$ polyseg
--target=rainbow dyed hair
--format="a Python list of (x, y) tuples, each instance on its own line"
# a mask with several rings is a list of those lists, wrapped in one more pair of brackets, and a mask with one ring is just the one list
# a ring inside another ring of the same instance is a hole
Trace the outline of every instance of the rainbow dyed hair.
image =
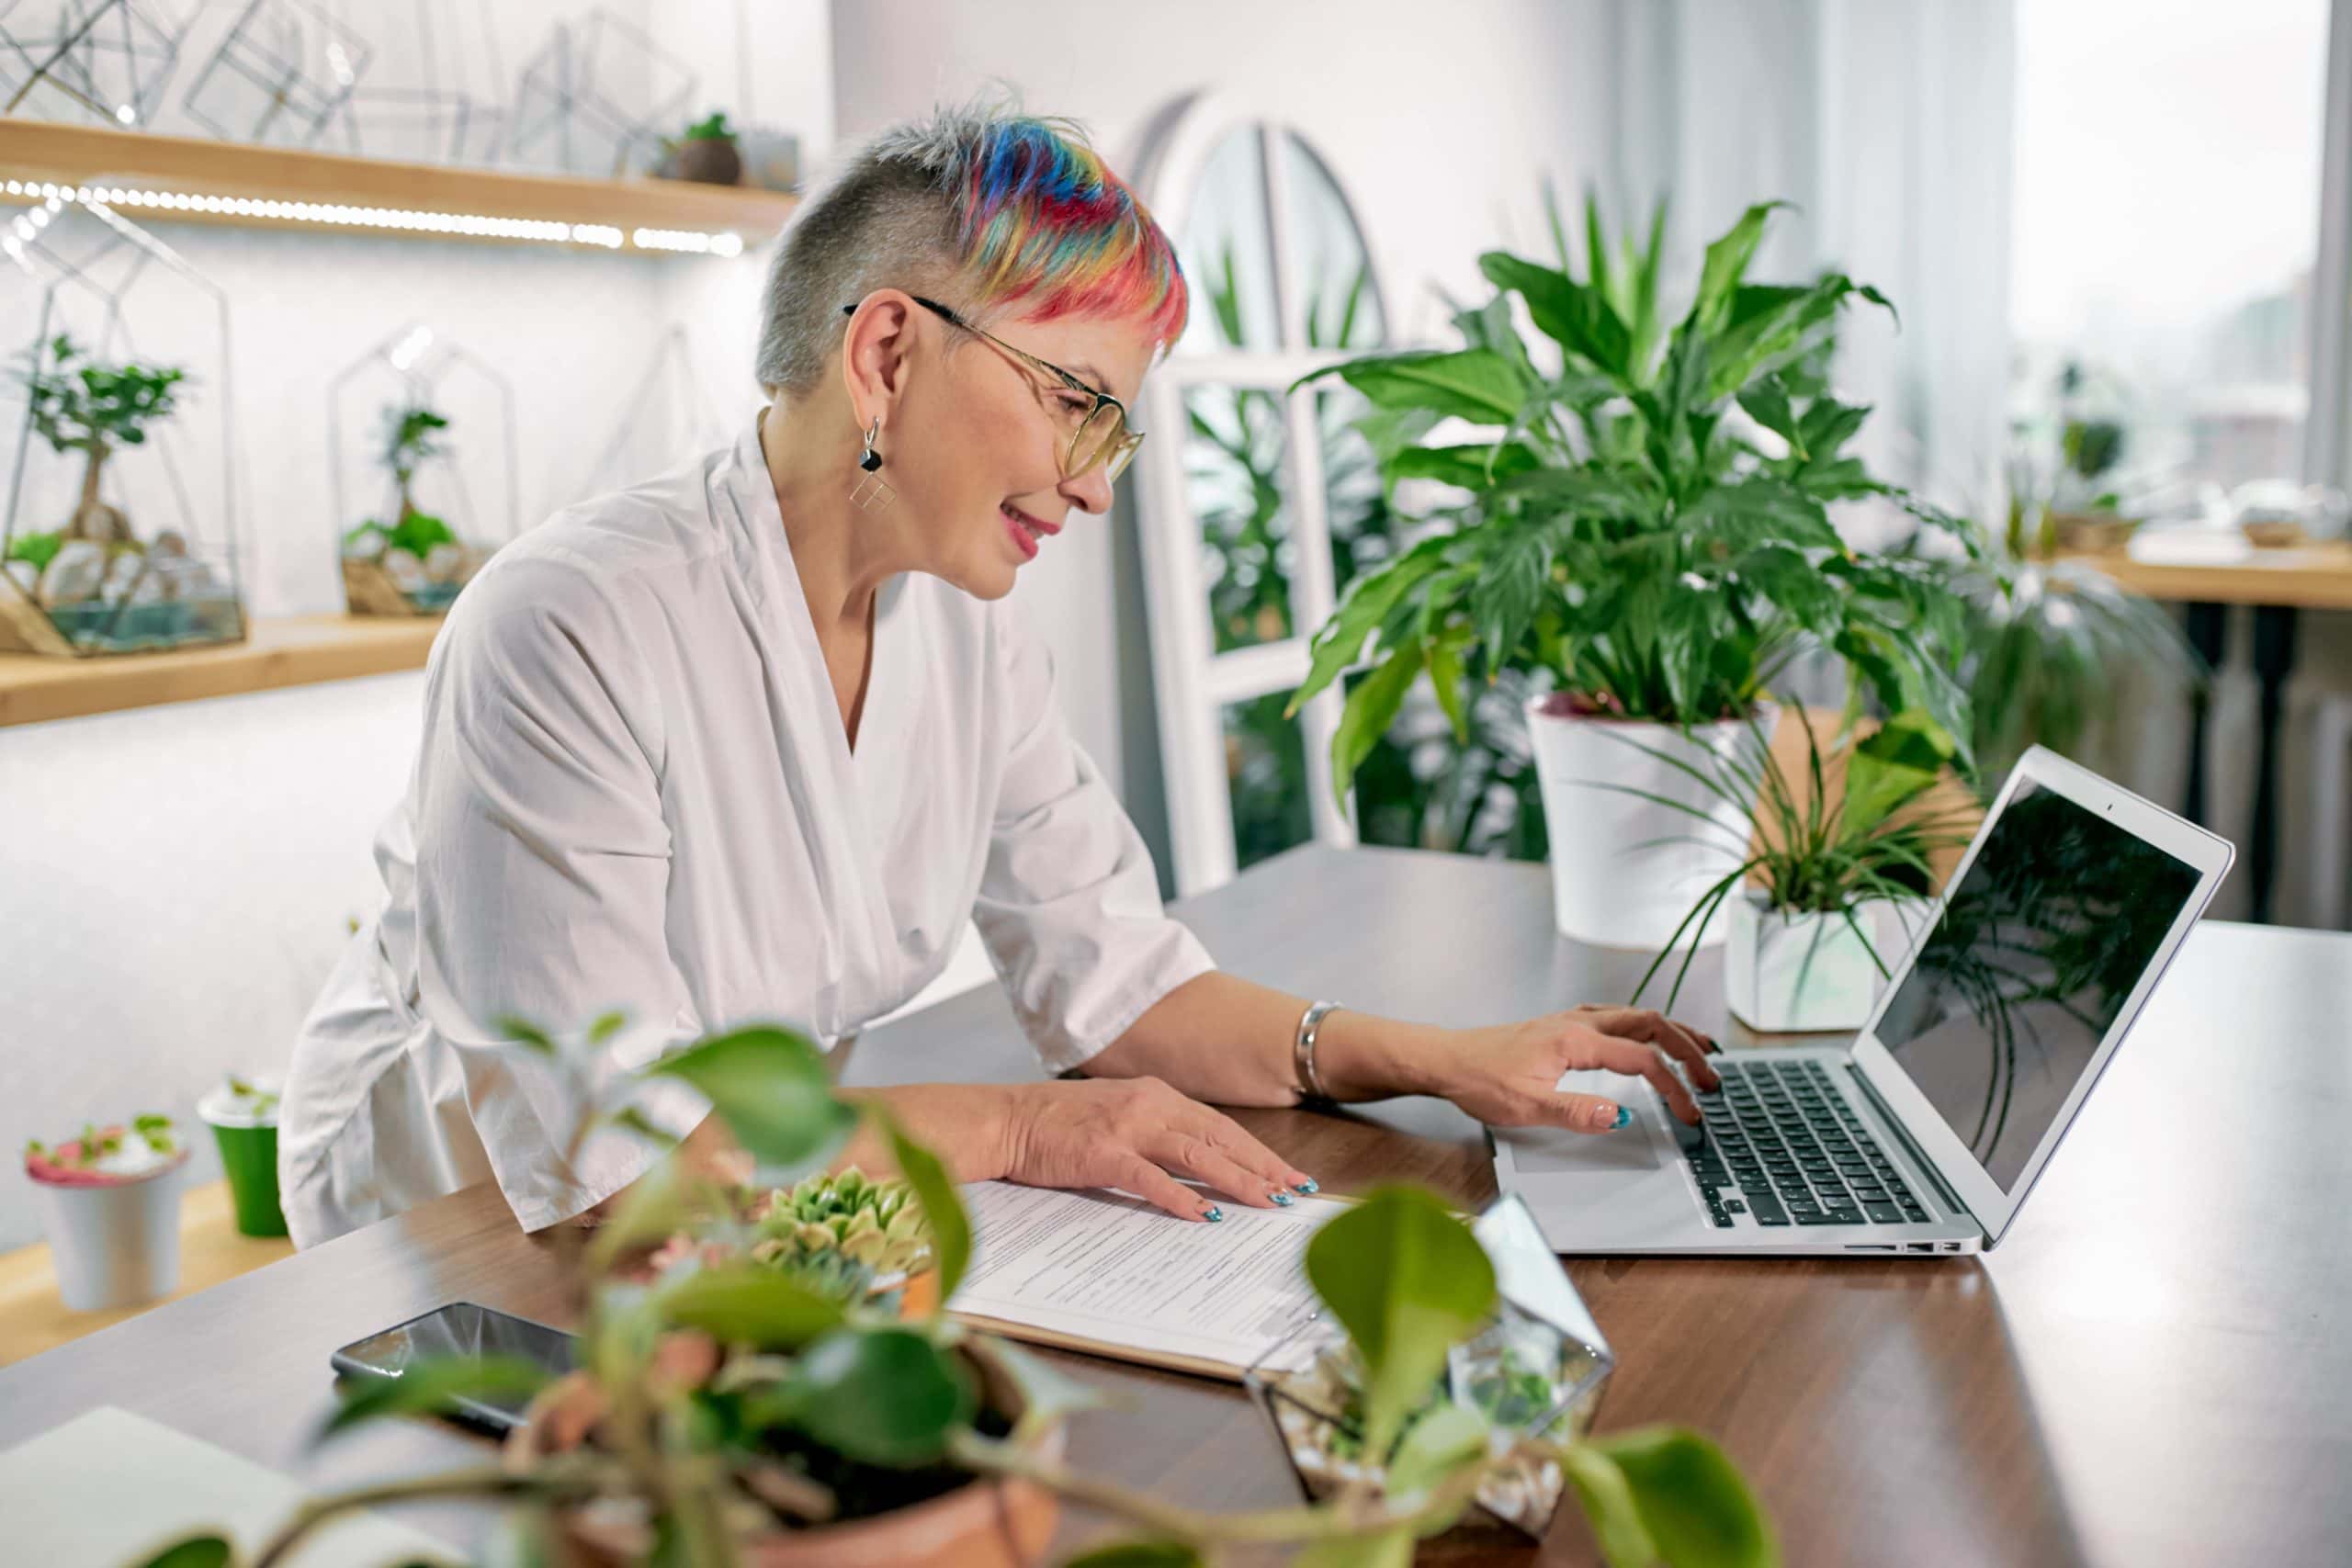
[(756, 369), (763, 387), (797, 393), (814, 388), (841, 336), (840, 310), (882, 286), (933, 292), (982, 321), (1012, 312), (1045, 320), (1073, 316), (1134, 320), (1158, 351), (1177, 341), (1188, 318), (1189, 296), (1174, 246), (1128, 186), (1110, 170), (1074, 120), (1024, 116), (1008, 107), (977, 103), (940, 108), (929, 118), (889, 127), (857, 150), (820, 193), (804, 204), (778, 246), (769, 277)]

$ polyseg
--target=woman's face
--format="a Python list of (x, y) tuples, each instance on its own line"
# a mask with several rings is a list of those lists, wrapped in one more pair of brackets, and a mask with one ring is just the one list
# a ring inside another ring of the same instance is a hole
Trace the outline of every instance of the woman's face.
[[(1113, 491), (1103, 467), (1068, 479), (1061, 462), (1093, 402), (995, 344), (919, 307), (909, 307), (907, 324), (913, 333), (899, 394), (876, 443), (886, 462), (879, 475), (899, 492), (891, 513), (899, 527), (912, 530), (911, 548), (922, 569), (984, 600), (1010, 592), (1020, 569), (1050, 549), (1074, 513), (1107, 513)], [(1010, 314), (988, 325), (989, 333), (1028, 355), (1060, 367), (1132, 408), (1152, 351), (1140, 322), (1062, 318), (1046, 323)]]

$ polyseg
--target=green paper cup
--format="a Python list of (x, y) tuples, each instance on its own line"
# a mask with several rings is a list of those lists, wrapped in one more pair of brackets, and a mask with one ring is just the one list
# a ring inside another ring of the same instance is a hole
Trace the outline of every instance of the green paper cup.
[(224, 1084), (198, 1102), (198, 1113), (213, 1131), (231, 1188), (240, 1233), (252, 1237), (279, 1237), (288, 1235), (279, 1199), (277, 1168), (277, 1094), (273, 1086), (257, 1086), (259, 1093), (242, 1093)]

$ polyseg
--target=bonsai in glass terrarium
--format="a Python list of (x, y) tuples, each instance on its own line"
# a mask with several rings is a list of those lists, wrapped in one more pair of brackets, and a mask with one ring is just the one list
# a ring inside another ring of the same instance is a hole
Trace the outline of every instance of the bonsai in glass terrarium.
[[(356, 615), (434, 615), (445, 612), (511, 529), (516, 507), (514, 487), (514, 420), (511, 390), (501, 375), (422, 326), (411, 326), (338, 375), (331, 389), (331, 448), (340, 533), (339, 558), (347, 606)], [(345, 502), (347, 477), (355, 486), (380, 487), (379, 504), (354, 521)], [(476, 487), (483, 482), (503, 502), (488, 515), (475, 502)], [(346, 425), (364, 432), (364, 438), (345, 439)]]
[(100, 201), (67, 201), (62, 195), (43, 200), (0, 229), (0, 254), (40, 287), (0, 293), (0, 333), (28, 344), (0, 375), (0, 407), (21, 404), (0, 539), (0, 649), (69, 656), (149, 650), (240, 639), (246, 629), (237, 590), (228, 400), (206, 384), (229, 357), (226, 299), (172, 250)]
[(1278, 1342), (1248, 1371), (1246, 1384), (1272, 1422), (1308, 1500), (1318, 1501), (1351, 1487), (1383, 1488), (1389, 1465), (1432, 1437), (1417, 1427), (1447, 1420), (1454, 1406), (1472, 1406), (1483, 1416), (1490, 1452), (1515, 1455), (1476, 1495), (1479, 1515), (1534, 1539), (1544, 1536), (1565, 1492), (1566, 1476), (1546, 1448), (1584, 1435), (1614, 1363), (1605, 1339), (1521, 1201), (1510, 1195), (1488, 1209), (1471, 1227), (1496, 1267), (1499, 1305), (1483, 1329), (1450, 1350), (1445, 1371), (1384, 1457), (1363, 1450), (1363, 1369), (1343, 1328), (1327, 1316), (1317, 1316)]

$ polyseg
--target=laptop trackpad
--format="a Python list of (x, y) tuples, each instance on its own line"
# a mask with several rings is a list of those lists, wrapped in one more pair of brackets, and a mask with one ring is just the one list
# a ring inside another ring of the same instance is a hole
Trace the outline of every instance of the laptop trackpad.
[(1587, 1134), (1547, 1128), (1494, 1129), (1493, 1137), (1510, 1145), (1515, 1168), (1522, 1173), (1574, 1172), (1586, 1173), (1652, 1171), (1680, 1158), (1673, 1135), (1657, 1125), (1661, 1111), (1656, 1095), (1643, 1080), (1600, 1070), (1583, 1070), (1566, 1074), (1558, 1084), (1562, 1092), (1599, 1095), (1620, 1101), (1634, 1117), (1626, 1127), (1609, 1133)]

